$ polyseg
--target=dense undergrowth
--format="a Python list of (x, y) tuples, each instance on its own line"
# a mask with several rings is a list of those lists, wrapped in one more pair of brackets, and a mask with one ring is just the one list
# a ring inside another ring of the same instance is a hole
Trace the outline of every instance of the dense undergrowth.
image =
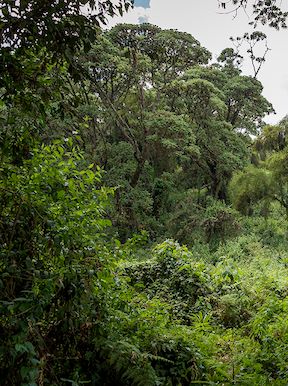
[[(288, 261), (286, 231), (286, 221), (280, 216), (278, 207), (267, 221), (257, 215), (239, 220), (242, 226), (241, 234), (212, 249), (210, 244), (196, 244), (189, 249), (170, 239), (152, 245), (146, 232), (136, 235), (123, 244), (107, 235), (109, 223), (103, 217), (107, 198), (114, 192), (94, 185), (100, 184), (100, 171), (92, 172), (92, 164), (87, 168), (77, 149), (69, 142), (44, 147), (21, 167), (4, 168), (7, 178), (0, 187), (5, 193), (6, 210), (2, 214), (2, 222), (12, 239), (1, 241), (5, 247), (1, 256), (1, 289), (3, 296), (1, 306), (1, 381), (3, 385), (56, 385), (183, 385), (200, 384), (223, 385), (283, 385), (287, 384), (288, 336), (287, 329), (288, 285)], [(16, 194), (22, 205), (16, 208), (10, 205)], [(16, 253), (15, 246), (20, 233), (22, 244)]]
[[(149, 254), (149, 258), (140, 260), (135, 257), (131, 261), (120, 264), (120, 270), (141, 298), (145, 297), (148, 310), (155, 301), (158, 308), (160, 303), (165, 310), (166, 325), (161, 334), (168, 335), (170, 328), (184, 339), (190, 338), (176, 355), (182, 357), (187, 350), (191, 352), (191, 366), (189, 371), (175, 377), (169, 374), (163, 384), (191, 384), (195, 381), (211, 384), (266, 385), (272, 384), (283, 385), (287, 383), (287, 254), (285, 250), (276, 250), (262, 243), (260, 236), (254, 233), (241, 236), (227, 244), (219, 247), (212, 255), (200, 247), (194, 252), (170, 240), (156, 246)], [(172, 338), (167, 352), (172, 355), (175, 342)], [(156, 348), (154, 352), (161, 356), (164, 352)], [(183, 368), (189, 369), (188, 361)]]

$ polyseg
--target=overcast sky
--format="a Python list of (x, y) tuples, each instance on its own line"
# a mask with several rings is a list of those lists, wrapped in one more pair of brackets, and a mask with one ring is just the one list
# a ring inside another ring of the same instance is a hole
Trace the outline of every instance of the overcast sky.
[[(175, 1), (169, 0), (135, 0), (135, 8), (129, 12), (122, 18), (114, 18), (110, 24), (111, 26), (121, 22), (130, 23), (148, 22), (157, 25), (162, 28), (171, 29), (176, 29), (190, 33), (205, 47), (209, 49), (215, 59), (224, 48), (233, 46), (229, 39), (230, 36), (236, 37), (241, 36), (246, 32), (253, 31), (249, 24), (249, 17), (244, 12), (240, 12), (236, 18), (231, 14), (220, 14), (221, 10), (217, 5), (217, 0), (179, 0)], [(287, 46), (288, 30), (276, 31), (270, 28), (257, 28), (267, 34), (268, 38), (268, 45), (271, 50), (267, 55), (266, 62), (260, 72), (258, 78), (262, 83), (264, 87), (264, 95), (273, 105), (277, 115), (271, 115), (265, 120), (269, 123), (276, 123), (288, 113), (288, 53)], [(252, 70), (247, 56), (247, 61), (243, 69), (245, 74), (252, 74)]]

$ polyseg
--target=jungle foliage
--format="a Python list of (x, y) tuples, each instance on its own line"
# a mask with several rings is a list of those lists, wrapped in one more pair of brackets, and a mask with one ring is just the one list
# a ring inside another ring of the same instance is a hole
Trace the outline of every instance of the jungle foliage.
[[(255, 77), (242, 75), (237, 54), (232, 48), (224, 49), (215, 63), (211, 61), (211, 55), (192, 35), (174, 30), (163, 30), (151, 24), (133, 25), (121, 24), (109, 30), (100, 30), (106, 16), (121, 13), (133, 4), (129, 1), (51, 1), (6, 1), (1, 5), (0, 148), (0, 386), (71, 385), (134, 386), (223, 385), (287, 385), (288, 337), (287, 333), (288, 281), (287, 229), (288, 213), (288, 170), (287, 117), (275, 126), (265, 125), (264, 117), (274, 109), (262, 94), (262, 85)], [(82, 10), (88, 4), (91, 9), (89, 16)]]

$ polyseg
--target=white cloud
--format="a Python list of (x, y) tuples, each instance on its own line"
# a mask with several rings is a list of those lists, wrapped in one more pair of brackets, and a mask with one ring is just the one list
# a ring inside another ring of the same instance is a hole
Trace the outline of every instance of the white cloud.
[(138, 23), (141, 24), (145, 23), (149, 23), (149, 16), (147, 15), (142, 15), (144, 16), (140, 16), (138, 19)]

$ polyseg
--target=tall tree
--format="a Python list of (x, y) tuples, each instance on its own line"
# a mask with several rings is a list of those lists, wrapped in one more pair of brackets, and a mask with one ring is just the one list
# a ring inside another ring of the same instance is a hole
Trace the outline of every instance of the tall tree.
[[(31, 72), (30, 63), (27, 59), (27, 52), (34, 52), (39, 58), (42, 68), (47, 62), (47, 52), (55, 58), (65, 59), (69, 61), (75, 50), (83, 46), (87, 50), (96, 37), (97, 29), (101, 24), (105, 24), (108, 16), (112, 16), (118, 13), (122, 14), (133, 5), (133, 0), (107, 0), (82, 0), (48, 1), (36, 0), (32, 1), (22, 0), (3, 0), (0, 6), (0, 88), (6, 89), (5, 95), (12, 93), (14, 87), (18, 89), (23, 81), (27, 81)], [(34, 83), (37, 78), (37, 71), (34, 77)]]
[(254, 19), (250, 24), (255, 26), (259, 23), (264, 25), (265, 24), (277, 29), (282, 28), (287, 28), (287, 24), (286, 22), (288, 14), (285, 9), (283, 5), (281, 0), (254, 0), (256, 1), (248, 0), (233, 0), (232, 2), (229, 0), (217, 0), (218, 4), (222, 8), (224, 12), (232, 12), (236, 15), (241, 8), (245, 10), (252, 8)]

